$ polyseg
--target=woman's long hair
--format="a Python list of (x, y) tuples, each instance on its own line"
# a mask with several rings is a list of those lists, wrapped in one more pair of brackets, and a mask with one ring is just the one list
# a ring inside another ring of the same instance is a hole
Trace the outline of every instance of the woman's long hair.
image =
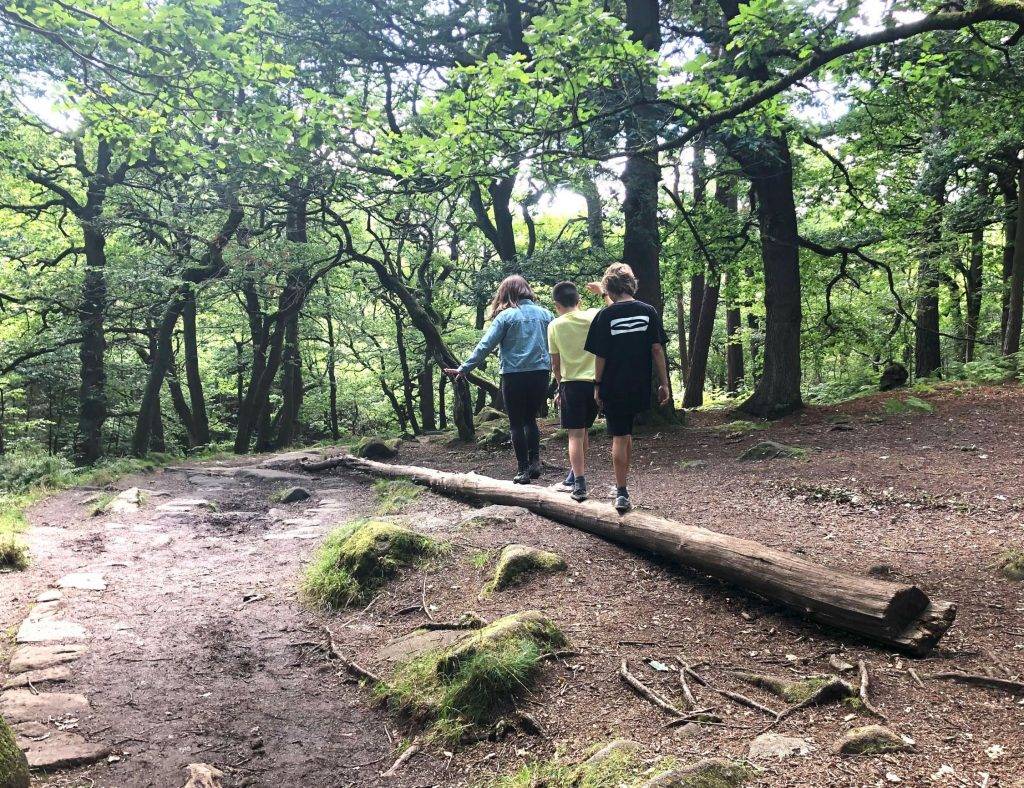
[(523, 276), (516, 274), (507, 277), (501, 282), (491, 303), (490, 314), (491, 319), (495, 318), (501, 312), (509, 308), (518, 307), (522, 300), (535, 300), (535, 296), (529, 284)]

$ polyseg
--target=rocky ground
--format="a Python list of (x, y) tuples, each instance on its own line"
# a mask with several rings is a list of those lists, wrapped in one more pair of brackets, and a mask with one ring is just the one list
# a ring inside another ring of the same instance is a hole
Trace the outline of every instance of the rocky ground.
[[(17, 726), (42, 786), (182, 786), (188, 764), (208, 764), (224, 773), (224, 786), (479, 785), (534, 761), (580, 760), (589, 748), (622, 737), (638, 742), (649, 763), (669, 754), (685, 765), (712, 755), (748, 759), (759, 769), (748, 785), (1015, 785), (1022, 775), (1024, 708), (1019, 693), (930, 679), (937, 672), (956, 670), (1012, 680), (1024, 673), (1024, 586), (997, 571), (1002, 554), (1024, 545), (1021, 440), (1024, 394), (1016, 387), (944, 388), (921, 396), (932, 409), (886, 405), (891, 394), (812, 410), (763, 428), (727, 426), (722, 415), (698, 413), (687, 427), (642, 435), (637, 442), (634, 499), (641, 507), (678, 520), (758, 540), (829, 565), (918, 584), (933, 596), (958, 603), (958, 621), (932, 656), (915, 660), (814, 625), (702, 575), (670, 566), (520, 510), (476, 518), (470, 505), (425, 492), (409, 501), (382, 497), (366, 480), (339, 470), (296, 476), (295, 456), (177, 468), (121, 481), (114, 502), (80, 489), (53, 497), (32, 511), (32, 568), (0, 577), (0, 622), (13, 632), (0, 671), (8, 687), (0, 698), (0, 712)], [(327, 625), (339, 654), (386, 676), (409, 631), (431, 619), (446, 623), (471, 610), (488, 621), (523, 610), (539, 610), (559, 626), (571, 643), (568, 652), (550, 661), (518, 704), (542, 729), (467, 745), (426, 744), (392, 777), (380, 777), (420, 729), (378, 707), (327, 650)], [(400, 510), (389, 516), (451, 545), (451, 552), (401, 574), (366, 605), (327, 615), (300, 602), (296, 581), (330, 527), (383, 507)], [(857, 684), (847, 667), (863, 660), (871, 675), (871, 698), (884, 720), (850, 704), (828, 703), (797, 711), (762, 738), (769, 716), (690, 680), (699, 707), (713, 707), (720, 724), (669, 725), (673, 717), (627, 686), (618, 673), (624, 658), (633, 676), (680, 707), (685, 705), (677, 670), (683, 661), (712, 685), (780, 711), (788, 702), (741, 679), (741, 671), (795, 682), (810, 676), (839, 676)], [(442, 437), (402, 443), (400, 461), (506, 477), (511, 471), (507, 448), (450, 447)], [(485, 595), (501, 548), (512, 542), (557, 553), (566, 565)], [(851, 756), (837, 750), (852, 729), (878, 723), (888, 726), (896, 752)], [(765, 438), (808, 450), (806, 456), (741, 463), (739, 455)], [(594, 438), (591, 488), (599, 496), (610, 485), (606, 438)], [(564, 443), (553, 435), (545, 448), (551, 484), (564, 466)], [(273, 494), (295, 484), (310, 489), (310, 500), (272, 503)]]

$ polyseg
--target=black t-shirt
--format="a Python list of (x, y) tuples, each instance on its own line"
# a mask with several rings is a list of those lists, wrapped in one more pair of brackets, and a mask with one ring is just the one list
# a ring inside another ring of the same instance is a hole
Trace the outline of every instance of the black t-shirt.
[(586, 350), (606, 360), (600, 386), (600, 394), (607, 406), (618, 412), (638, 413), (649, 409), (651, 403), (653, 366), (651, 346), (658, 343), (666, 345), (667, 339), (660, 315), (651, 305), (635, 300), (612, 303), (600, 311), (591, 325), (585, 345)]

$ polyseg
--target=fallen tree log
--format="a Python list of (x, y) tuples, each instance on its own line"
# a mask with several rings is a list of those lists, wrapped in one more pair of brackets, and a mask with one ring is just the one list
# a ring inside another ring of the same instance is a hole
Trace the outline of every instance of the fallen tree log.
[(307, 471), (339, 466), (385, 478), (406, 478), (445, 494), (477, 501), (520, 506), (559, 522), (634, 548), (639, 548), (729, 582), (787, 606), (819, 622), (857, 634), (890, 647), (916, 655), (927, 654), (953, 623), (957, 609), (952, 602), (932, 600), (917, 586), (887, 582), (832, 569), (758, 543), (636, 511), (620, 516), (609, 504), (591, 500), (579, 503), (544, 487), (515, 484), (472, 473), (452, 473), (416, 466), (387, 464), (343, 455), (327, 461), (303, 466)]

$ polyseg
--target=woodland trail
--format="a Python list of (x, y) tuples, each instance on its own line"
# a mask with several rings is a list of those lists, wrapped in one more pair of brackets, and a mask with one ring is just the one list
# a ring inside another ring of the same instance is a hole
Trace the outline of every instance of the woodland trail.
[[(0, 623), (14, 631), (34, 607), (36, 597), (71, 572), (102, 574), (106, 590), (64, 589), (55, 618), (81, 624), (88, 651), (72, 665), (70, 680), (38, 689), (86, 696), (88, 706), (72, 715), (82, 736), (110, 748), (117, 760), (58, 772), (37, 785), (121, 787), (183, 785), (186, 763), (207, 762), (226, 772), (225, 786), (485, 785), (488, 779), (563, 750), (571, 759), (619, 735), (640, 741), (650, 757), (751, 756), (762, 770), (752, 784), (762, 786), (853, 786), (881, 784), (1014, 786), (1024, 757), (1024, 707), (1011, 692), (927, 680), (930, 673), (958, 671), (1009, 677), (1024, 673), (1024, 586), (998, 576), (992, 566), (1004, 548), (1021, 545), (1020, 436), (1021, 389), (1008, 387), (929, 397), (936, 412), (878, 419), (878, 399), (816, 410), (738, 436), (704, 413), (685, 429), (639, 438), (637, 503), (652, 511), (756, 539), (833, 566), (910, 581), (961, 605), (961, 616), (934, 654), (917, 661), (807, 622), (696, 572), (683, 571), (524, 511), (476, 521), (470, 506), (424, 491), (393, 516), (452, 543), (452, 554), (388, 583), (370, 607), (325, 615), (300, 604), (295, 588), (302, 569), (330, 525), (380, 510), (381, 499), (365, 479), (338, 470), (309, 480), (251, 477), (267, 471), (259, 457), (242, 464), (179, 468), (119, 481), (151, 491), (137, 512), (92, 517), (82, 489), (57, 495), (33, 509), (31, 569), (0, 578)], [(438, 621), (451, 621), (470, 609), (487, 619), (535, 608), (557, 622), (579, 654), (550, 664), (521, 705), (544, 726), (544, 736), (520, 735), (453, 748), (428, 746), (393, 779), (379, 777), (416, 731), (373, 705), (368, 692), (347, 680), (328, 659), (322, 625), (329, 624), (344, 654), (380, 672), (388, 667), (385, 646), (427, 620), (422, 603)], [(803, 743), (795, 754), (760, 756), (749, 747), (766, 720), (763, 713), (693, 685), (700, 702), (715, 705), (730, 727), (665, 727), (669, 717), (625, 686), (617, 673), (623, 659), (644, 683), (677, 702), (681, 692), (675, 668), (683, 658), (715, 686), (778, 710), (779, 699), (737, 680), (737, 670), (796, 679), (834, 673), (836, 664), (865, 662), (872, 676), (872, 700), (897, 734), (914, 739), (910, 752), (866, 757), (840, 756), (835, 745), (847, 730), (878, 721), (864, 710), (832, 703), (790, 715), (776, 730)], [(569, 569), (510, 591), (479, 597), (498, 549), (512, 541), (551, 550), (564, 557)], [(426, 440), (402, 444), (401, 462), (503, 475), (505, 454)], [(812, 448), (809, 459), (739, 463), (736, 455), (765, 437)], [(269, 503), (273, 492), (301, 481), (314, 497), (288, 506)], [(606, 438), (594, 439), (594, 491), (607, 483)], [(557, 439), (545, 450), (552, 465), (561, 458)], [(217, 513), (196, 504), (188, 499), (213, 501)], [(963, 560), (966, 539), (977, 557)]]

